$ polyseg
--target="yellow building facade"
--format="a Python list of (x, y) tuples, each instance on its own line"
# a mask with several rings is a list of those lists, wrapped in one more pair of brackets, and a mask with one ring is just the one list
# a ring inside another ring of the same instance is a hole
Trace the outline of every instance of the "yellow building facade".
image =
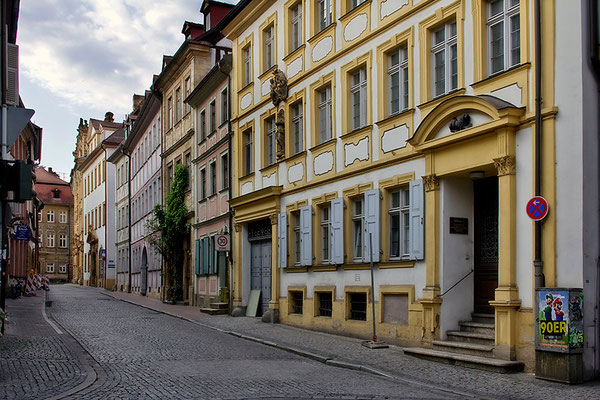
[[(233, 291), (234, 305), (245, 310), (254, 291), (260, 291), (258, 311), (291, 325), (370, 338), (374, 315), (378, 336), (393, 343), (452, 351), (474, 340), (479, 346), (465, 345), (480, 357), (516, 362), (510, 366), (532, 369), (535, 362), (535, 224), (524, 212), (528, 200), (536, 194), (536, 180), (551, 208), (565, 200), (587, 206), (581, 185), (568, 189), (570, 161), (577, 154), (579, 141), (559, 144), (556, 131), (588, 116), (559, 117), (561, 106), (570, 107), (569, 72), (554, 62), (558, 54), (577, 60), (580, 74), (586, 75), (582, 55), (570, 55), (569, 40), (581, 40), (581, 32), (565, 30), (558, 35), (556, 21), (564, 6), (553, 1), (543, 1), (537, 19), (534, 0), (500, 0), (416, 1), (274, 0), (240, 2), (223, 33), (233, 41), (232, 100), (233, 156), (234, 268)], [(570, 234), (581, 234), (582, 222), (558, 207), (540, 223), (539, 248), (546, 287), (585, 287), (590, 266), (582, 262), (572, 275), (562, 253), (581, 260), (586, 250), (565, 238)], [(582, 102), (585, 87), (576, 87), (576, 101)], [(579, 163), (574, 173), (585, 176), (585, 168)], [(541, 36), (536, 57), (535, 27)], [(586, 370), (594, 371), (593, 361), (587, 361)], [(541, 133), (540, 144), (536, 140), (537, 127)], [(585, 130), (577, 138), (585, 143)], [(544, 99), (536, 109), (536, 98)]]

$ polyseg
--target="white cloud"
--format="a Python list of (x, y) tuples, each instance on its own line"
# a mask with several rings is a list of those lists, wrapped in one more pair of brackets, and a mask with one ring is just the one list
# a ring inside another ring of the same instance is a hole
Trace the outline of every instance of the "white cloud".
[(159, 73), (163, 54), (173, 54), (184, 40), (181, 29), (185, 20), (201, 22), (202, 17), (199, 11), (201, 1), (195, 0), (94, 0), (72, 1), (39, 0), (21, 3), (18, 39), (20, 46), (20, 62), (22, 77), (55, 94), (77, 108), (86, 107), (97, 109), (111, 110), (118, 116), (130, 112), (132, 93), (141, 93), (150, 86), (153, 74)]

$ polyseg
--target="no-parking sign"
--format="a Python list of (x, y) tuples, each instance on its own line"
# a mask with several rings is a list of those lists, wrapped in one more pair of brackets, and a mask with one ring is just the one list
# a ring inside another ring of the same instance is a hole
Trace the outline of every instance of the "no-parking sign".
[(526, 209), (527, 214), (532, 220), (537, 221), (541, 220), (547, 216), (549, 210), (549, 206), (547, 202), (543, 197), (539, 196), (535, 196), (529, 200), (527, 204)]
[(217, 235), (215, 239), (216, 246), (216, 250), (219, 251), (230, 251), (230, 240), (229, 235), (221, 234), (223, 235)]

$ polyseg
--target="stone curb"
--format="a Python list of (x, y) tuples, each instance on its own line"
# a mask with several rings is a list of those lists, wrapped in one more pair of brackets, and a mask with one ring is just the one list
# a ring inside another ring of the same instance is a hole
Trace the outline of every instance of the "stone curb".
[(275, 348), (332, 366), (354, 370), (389, 378), (393, 378), (392, 376), (365, 365), (355, 364), (343, 361), (333, 359), (327, 356), (290, 346), (251, 336), (233, 331), (226, 330), (196, 321), (186, 317), (178, 315), (134, 302), (130, 300), (120, 298), (109, 293), (100, 291), (100, 293), (118, 300), (176, 318), (184, 320), (190, 323), (243, 339)]

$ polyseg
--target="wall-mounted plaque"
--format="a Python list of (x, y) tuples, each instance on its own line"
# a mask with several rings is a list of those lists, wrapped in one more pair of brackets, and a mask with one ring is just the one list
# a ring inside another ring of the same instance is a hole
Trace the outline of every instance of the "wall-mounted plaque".
[(452, 217), (450, 217), (450, 229), (449, 233), (454, 234), (462, 234), (467, 235), (468, 233), (468, 218)]

